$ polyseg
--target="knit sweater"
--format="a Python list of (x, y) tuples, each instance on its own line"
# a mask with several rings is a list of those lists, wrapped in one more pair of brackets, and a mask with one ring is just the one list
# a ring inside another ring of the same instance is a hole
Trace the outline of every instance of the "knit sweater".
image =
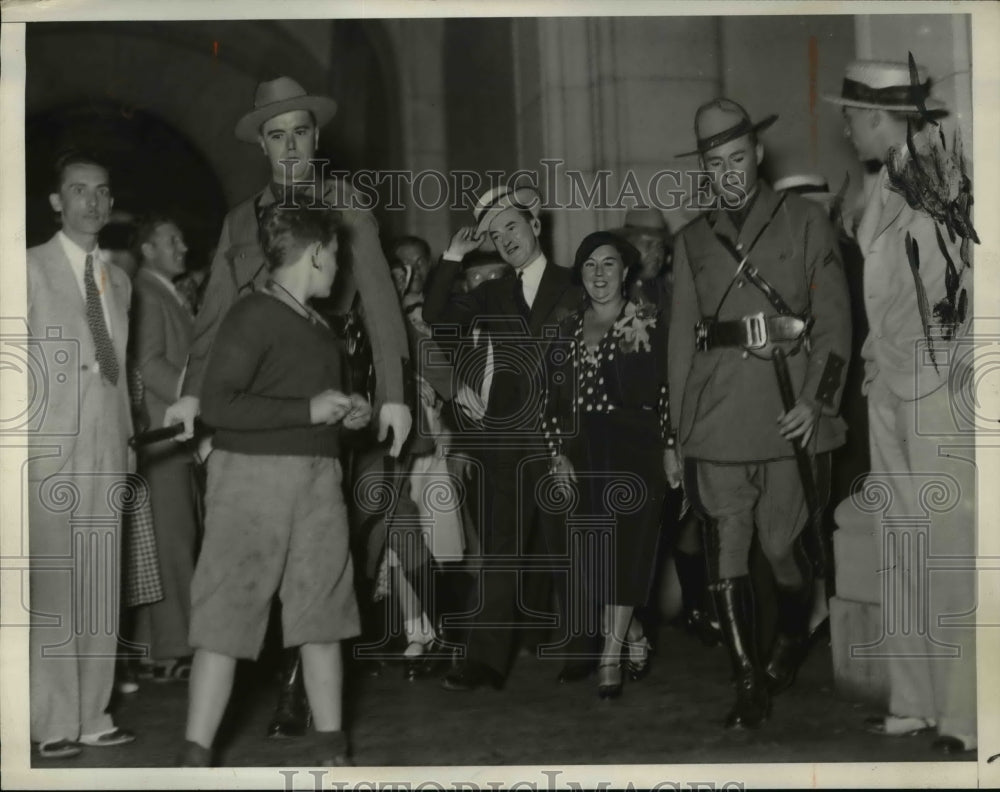
[(213, 447), (246, 454), (337, 457), (339, 425), (311, 425), (310, 420), (310, 399), (327, 389), (347, 390), (343, 382), (343, 344), (328, 327), (312, 322), (281, 301), (264, 293), (252, 293), (239, 300), (227, 314), (212, 345), (203, 385), (201, 409), (203, 422), (216, 430)]

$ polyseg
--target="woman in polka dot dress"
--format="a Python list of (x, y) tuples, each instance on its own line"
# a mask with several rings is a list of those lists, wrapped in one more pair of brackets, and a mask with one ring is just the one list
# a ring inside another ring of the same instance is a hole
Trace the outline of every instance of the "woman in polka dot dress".
[(621, 694), (624, 671), (637, 680), (648, 670), (650, 643), (632, 612), (647, 601), (652, 583), (668, 472), (674, 481), (678, 463), (669, 422), (667, 392), (667, 322), (655, 306), (630, 302), (625, 296), (639, 268), (639, 253), (630, 243), (607, 231), (589, 234), (577, 249), (573, 270), (574, 278), (583, 285), (587, 296), (583, 308), (562, 322), (561, 336), (568, 339), (567, 354), (550, 376), (544, 427), (552, 456), (552, 471), (560, 487), (578, 487), (580, 499), (574, 513), (607, 517), (612, 536), (596, 565), (588, 565), (588, 593), (602, 608), (603, 647), (598, 670), (598, 693), (604, 699)]

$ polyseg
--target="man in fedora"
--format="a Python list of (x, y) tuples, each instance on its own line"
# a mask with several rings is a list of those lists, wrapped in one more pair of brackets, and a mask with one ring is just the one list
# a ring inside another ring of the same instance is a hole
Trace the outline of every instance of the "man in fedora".
[(633, 285), (631, 299), (639, 303), (647, 302), (661, 308), (669, 314), (672, 276), (670, 265), (672, 250), (672, 234), (665, 218), (660, 210), (649, 206), (640, 206), (627, 210), (623, 226), (614, 232), (628, 241), (640, 252), (642, 269)]
[[(344, 281), (338, 287), (337, 302), (347, 312), (358, 294), (372, 351), (376, 379), (375, 396), (381, 442), (392, 429), (391, 454), (397, 457), (411, 429), (411, 414), (404, 402), (404, 366), (409, 358), (406, 330), (386, 259), (380, 246), (376, 221), (370, 212), (351, 206), (351, 187), (323, 175), (321, 162), (314, 162), (321, 127), (332, 119), (337, 105), (331, 98), (310, 95), (290, 77), (280, 77), (257, 85), (253, 109), (238, 120), (234, 135), (243, 142), (258, 145), (269, 163), (269, 183), (259, 193), (235, 207), (225, 218), (201, 307), (196, 318), (191, 350), (180, 400), (166, 410), (165, 425), (183, 422), (187, 430), (181, 439), (191, 436), (199, 407), (199, 395), (212, 342), (227, 311), (239, 297), (263, 287), (269, 276), (258, 240), (258, 216), (265, 207), (276, 202), (318, 201), (341, 212), (348, 232), (348, 244), (340, 249), (345, 253)], [(269, 729), (270, 736), (290, 736), (304, 733), (307, 708), (295, 650), (289, 655), (278, 716)]]
[[(833, 231), (820, 207), (795, 195), (778, 196), (757, 174), (764, 152), (757, 136), (775, 117), (754, 124), (739, 103), (721, 97), (698, 108), (695, 121), (698, 153), (716, 199), (715, 205), (681, 230), (676, 240), (668, 370), (672, 416), (684, 462), (685, 490), (705, 521), (710, 586), (737, 681), (737, 699), (725, 722), (727, 728), (755, 728), (769, 715), (770, 696), (791, 684), (802, 655), (813, 588), (811, 574), (798, 541), (809, 516), (793, 443), (801, 443), (812, 457), (843, 443), (845, 427), (836, 414), (851, 340), (848, 294)], [(755, 523), (760, 544), (777, 582), (777, 635), (768, 660), (757, 656), (748, 561)], [(777, 349), (786, 355), (794, 390), (795, 405), (785, 411), (772, 359)]]
[[(482, 376), (477, 391), (484, 393), (483, 446), (476, 451), (483, 470), (481, 539), (484, 557), (522, 558), (530, 545), (541, 515), (535, 497), (536, 483), (544, 473), (546, 452), (540, 433), (543, 387), (541, 351), (544, 326), (553, 326), (578, 307), (583, 294), (571, 282), (570, 271), (547, 260), (540, 246), (540, 198), (533, 188), (502, 186), (489, 191), (479, 199), (474, 210), (475, 224), (456, 231), (425, 293), (424, 318), (430, 323), (455, 325), (464, 332), (475, 328), (490, 339), (480, 366)], [(521, 569), (487, 569), (482, 571), (479, 608), (469, 629), (466, 658), (444, 677), (445, 689), (468, 690), (488, 684), (500, 688), (505, 680), (510, 657)], [(488, 242), (513, 271), (511, 276), (486, 282), (465, 294), (453, 294), (451, 286), (466, 257)]]
[[(955, 191), (929, 177), (939, 172), (933, 162), (949, 157), (957, 170), (964, 170), (960, 150), (945, 151), (933, 126), (944, 105), (930, 97), (927, 75), (912, 63), (857, 61), (848, 66), (840, 95), (823, 97), (843, 109), (845, 133), (862, 161), (880, 163), (857, 228), (857, 240), (864, 258), (864, 302), (870, 328), (862, 350), (865, 363), (863, 391), (868, 397), (871, 482), (892, 495), (877, 531), (880, 566), (888, 575), (881, 650), (888, 663), (890, 688), (888, 715), (869, 720), (869, 730), (886, 735), (902, 735), (937, 728), (936, 750), (949, 754), (973, 750), (977, 747), (975, 619), (955, 615), (975, 613), (975, 433), (960, 406), (974, 397), (959, 395), (957, 383), (966, 381), (960, 368), (971, 365), (971, 344), (962, 338), (971, 331), (971, 272), (968, 241), (978, 242), (968, 215), (972, 189)], [(936, 486), (948, 493), (946, 502), (927, 507), (926, 490)], [(927, 559), (914, 558), (911, 548), (926, 548)], [(916, 612), (916, 618), (903, 623), (901, 617)], [(948, 557), (946, 570), (938, 559)]]

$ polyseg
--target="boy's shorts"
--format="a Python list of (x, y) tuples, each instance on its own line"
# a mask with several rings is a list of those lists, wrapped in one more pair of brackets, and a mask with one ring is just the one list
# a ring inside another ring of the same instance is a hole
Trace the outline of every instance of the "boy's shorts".
[(329, 643), (360, 635), (360, 618), (353, 585), (353, 570), (349, 551), (348, 520), (342, 492), (342, 470), (338, 459), (317, 457), (250, 455), (215, 450), (209, 458), (204, 541), (191, 586), (192, 602), (190, 641), (191, 646), (241, 659), (255, 659), (262, 648), (274, 593), (280, 593), (284, 645), (288, 647), (311, 643)]

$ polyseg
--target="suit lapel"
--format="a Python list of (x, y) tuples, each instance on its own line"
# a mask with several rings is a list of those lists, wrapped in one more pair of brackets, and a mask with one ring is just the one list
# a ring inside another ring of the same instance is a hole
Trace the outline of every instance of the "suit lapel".
[(873, 242), (886, 231), (891, 224), (896, 220), (907, 204), (905, 198), (899, 193), (888, 189), (885, 204), (882, 208), (875, 234), (872, 239)]

